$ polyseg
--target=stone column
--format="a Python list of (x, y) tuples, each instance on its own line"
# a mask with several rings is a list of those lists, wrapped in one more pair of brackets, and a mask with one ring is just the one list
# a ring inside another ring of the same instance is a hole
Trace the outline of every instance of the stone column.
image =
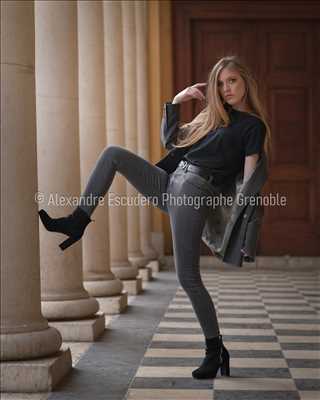
[[(88, 177), (106, 143), (105, 127), (104, 60), (103, 19), (103, 9), (101, 1), (79, 1), (78, 6), (78, 35), (79, 75), (79, 116), (80, 150), (81, 184), (83, 190), (87, 182)], [(108, 204), (106, 196), (104, 204), (97, 207), (93, 215), (95, 222), (88, 225), (88, 233), (83, 240), (83, 261), (84, 287), (92, 296), (104, 298), (99, 301), (102, 310), (107, 314), (120, 312), (127, 307), (127, 292), (123, 291), (123, 283), (110, 271)]]
[[(136, 61), (136, 39), (135, 16), (135, 3), (132, 1), (122, 1), (123, 57), (126, 60), (124, 64), (124, 106), (125, 128), (125, 138), (126, 148), (137, 154), (137, 109)], [(148, 260), (141, 251), (139, 217), (139, 204), (134, 204), (127, 207), (128, 229), (128, 254), (130, 262), (139, 268), (143, 268), (144, 272), (149, 271), (145, 269)], [(127, 196), (132, 199), (139, 199), (138, 191), (127, 181)], [(146, 279), (149, 276), (143, 273), (143, 275)]]
[[(115, 1), (104, 1), (105, 74), (106, 112), (107, 141), (108, 145), (112, 145), (125, 146), (124, 129), (124, 104), (123, 81), (123, 55), (121, 2)], [(109, 207), (111, 269), (117, 277), (123, 281), (125, 290), (130, 294), (137, 294), (141, 292), (142, 288), (142, 279), (137, 277), (138, 273), (138, 268), (130, 264), (127, 253), (128, 249), (126, 208), (117, 206)], [(126, 197), (126, 183), (124, 179), (120, 174), (116, 174), (115, 178), (110, 188), (109, 192), (111, 196)]]
[[(78, 124), (78, 68), (77, 45), (77, 3), (68, 1), (37, 1), (35, 7), (37, 115), (39, 190), (44, 196), (45, 202), (40, 206), (46, 208), (53, 217), (62, 217), (72, 212), (79, 201), (80, 189), (80, 170)], [(104, 331), (104, 315), (98, 313), (99, 305), (97, 300), (89, 296), (82, 283), (82, 253), (81, 240), (63, 252), (57, 245), (66, 238), (63, 234), (48, 232), (40, 223), (40, 254), (42, 289), (42, 309), (45, 316), (60, 330), (65, 341), (93, 340)], [(66, 320), (58, 323), (57, 320)], [(82, 319), (81, 323), (75, 322)]]
[[(165, 150), (159, 144), (159, 132), (161, 121), (161, 112), (164, 102), (173, 95), (172, 80), (172, 74), (171, 21), (171, 5), (168, 1), (161, 2), (147, 1), (148, 51), (148, 92), (153, 94), (148, 100), (149, 110), (148, 109), (149, 118), (149, 132), (150, 144), (150, 158), (154, 164), (165, 154)], [(164, 256), (165, 244), (165, 238), (170, 236), (169, 218), (159, 209), (152, 207), (152, 242), (154, 247), (159, 255), (159, 261), (161, 265), (166, 265), (166, 261)]]
[[(150, 145), (149, 134), (149, 128), (148, 89), (148, 77), (147, 54), (147, 5), (146, 1), (137, 1), (135, 5), (136, 33), (137, 81), (137, 124), (138, 154), (145, 159), (150, 160), (150, 156), (149, 149)], [(140, 226), (141, 248), (143, 253), (149, 262), (147, 266), (152, 268), (154, 272), (159, 272), (159, 266), (158, 255), (151, 242), (152, 220), (151, 210), (150, 206), (142, 206), (140, 208)]]
[(40, 288), (39, 236), (37, 206), (35, 200), (37, 189), (36, 120), (35, 95), (34, 46), (34, 1), (2, 1), (1, 6), (1, 324), (0, 328), (1, 338), (1, 392), (33, 392), (38, 390), (52, 390), (54, 380), (56, 384), (72, 367), (70, 349), (59, 351), (62, 341), (60, 333), (54, 328), (48, 326), (48, 321), (41, 315)]

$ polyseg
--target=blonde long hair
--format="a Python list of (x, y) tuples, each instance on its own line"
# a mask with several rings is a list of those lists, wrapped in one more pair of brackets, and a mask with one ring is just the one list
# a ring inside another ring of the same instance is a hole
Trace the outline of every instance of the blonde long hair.
[(246, 98), (251, 114), (261, 119), (265, 125), (266, 129), (266, 136), (264, 144), (264, 150), (268, 160), (271, 153), (271, 131), (267, 119), (266, 113), (262, 105), (258, 95), (257, 83), (249, 70), (240, 60), (238, 56), (227, 56), (222, 58), (217, 62), (209, 73), (206, 96), (206, 107), (190, 122), (181, 125), (175, 147), (187, 147), (199, 141), (202, 137), (206, 136), (209, 131), (214, 130), (219, 127), (225, 127), (229, 125), (230, 119), (228, 114), (223, 105), (222, 99), (219, 92), (218, 85), (218, 78), (221, 71), (226, 67), (238, 71), (244, 81), (246, 89)]

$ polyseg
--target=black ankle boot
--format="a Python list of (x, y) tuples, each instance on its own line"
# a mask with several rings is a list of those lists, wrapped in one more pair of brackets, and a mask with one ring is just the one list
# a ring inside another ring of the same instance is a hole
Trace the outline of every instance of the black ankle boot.
[(200, 367), (192, 372), (192, 376), (196, 379), (211, 379), (215, 378), (219, 369), (221, 369), (221, 375), (230, 376), (230, 368), (229, 364), (230, 358), (228, 350), (224, 347), (222, 339), (222, 335), (218, 335), (216, 338), (206, 339), (206, 354), (204, 359)]
[(70, 237), (59, 245), (62, 251), (66, 249), (77, 241), (81, 238), (87, 225), (92, 221), (88, 215), (78, 206), (73, 213), (66, 217), (59, 218), (55, 219), (50, 217), (45, 210), (41, 209), (38, 213), (43, 224), (48, 231), (62, 233)]

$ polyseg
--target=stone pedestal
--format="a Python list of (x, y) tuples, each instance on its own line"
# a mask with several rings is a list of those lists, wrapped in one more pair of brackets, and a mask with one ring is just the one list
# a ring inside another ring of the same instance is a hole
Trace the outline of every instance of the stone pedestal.
[(147, 267), (142, 267), (144, 268), (139, 268), (139, 273), (138, 278), (139, 276), (142, 280), (143, 281), (148, 281), (152, 280), (152, 272), (153, 272), (151, 268)]
[(49, 357), (34, 360), (16, 361), (10, 361), (1, 364), (1, 392), (30, 393), (49, 392), (53, 390), (57, 385), (70, 371), (72, 367), (72, 362), (71, 353), (69, 348), (62, 348), (56, 355)]
[(105, 330), (105, 317), (103, 312), (99, 312), (92, 318), (87, 318), (82, 320), (70, 321), (58, 321), (50, 322), (50, 325), (58, 329), (62, 336), (64, 342), (93, 342), (103, 334)]
[(136, 279), (130, 280), (122, 280), (122, 281), (124, 285), (124, 290), (128, 292), (129, 295), (137, 295), (143, 292), (142, 283), (142, 278), (137, 277)]
[(153, 260), (155, 261), (150, 261), (147, 265), (147, 267), (151, 269), (153, 273), (157, 273), (160, 272), (160, 264), (158, 260)]
[(106, 297), (98, 297), (97, 299), (100, 305), (100, 309), (107, 315), (111, 315), (118, 314), (122, 312), (127, 308), (128, 302), (128, 294), (126, 291), (122, 291), (121, 295), (110, 296)]

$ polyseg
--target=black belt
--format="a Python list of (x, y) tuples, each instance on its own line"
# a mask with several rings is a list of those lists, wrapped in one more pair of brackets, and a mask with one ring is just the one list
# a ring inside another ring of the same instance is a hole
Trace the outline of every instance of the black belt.
[(179, 167), (186, 171), (186, 172), (189, 171), (198, 175), (202, 177), (208, 181), (209, 183), (213, 183), (213, 175), (204, 169), (189, 162), (185, 160), (183, 160), (179, 162), (178, 167)]

